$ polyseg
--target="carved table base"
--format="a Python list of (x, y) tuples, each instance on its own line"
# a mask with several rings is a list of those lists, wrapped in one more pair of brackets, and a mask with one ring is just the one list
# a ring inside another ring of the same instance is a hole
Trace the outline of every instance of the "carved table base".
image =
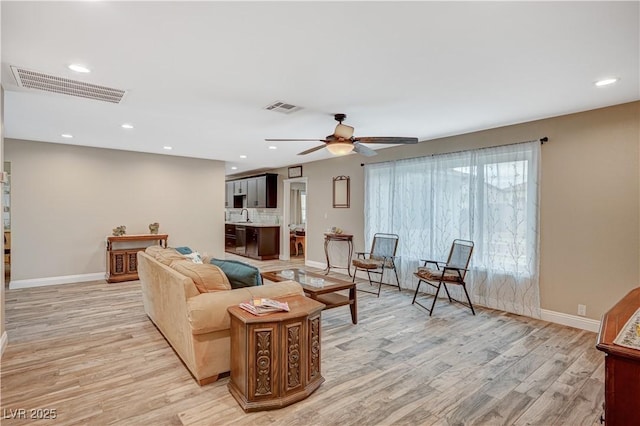
[(276, 298), (289, 304), (290, 312), (274, 313), (262, 316), (256, 316), (236, 306), (228, 308), (231, 320), (231, 368), (230, 381), (228, 385), (230, 392), (246, 412), (280, 408), (306, 398), (324, 382), (321, 372), (320, 346), (321, 330), (321, 312), (325, 305), (303, 296)]

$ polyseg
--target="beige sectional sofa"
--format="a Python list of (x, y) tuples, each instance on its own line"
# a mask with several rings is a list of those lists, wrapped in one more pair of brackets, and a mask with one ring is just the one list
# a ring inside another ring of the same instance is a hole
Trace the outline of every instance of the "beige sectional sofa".
[(199, 384), (203, 385), (217, 380), (219, 375), (230, 370), (230, 319), (226, 308), (255, 297), (276, 298), (304, 294), (301, 286), (297, 282), (289, 281), (258, 286), (200, 293), (193, 279), (175, 270), (171, 265), (173, 256), (151, 252), (146, 253), (141, 251), (137, 255), (139, 276), (141, 283), (144, 307), (146, 313), (182, 360)]

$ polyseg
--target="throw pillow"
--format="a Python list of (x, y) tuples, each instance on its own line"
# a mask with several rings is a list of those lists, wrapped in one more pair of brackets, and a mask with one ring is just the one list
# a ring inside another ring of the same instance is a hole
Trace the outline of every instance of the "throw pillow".
[(184, 247), (179, 247), (175, 248), (176, 251), (181, 254), (186, 255), (193, 253), (193, 252), (189, 247), (183, 246)]
[(215, 265), (207, 264), (200, 264), (194, 263), (190, 260), (185, 259), (172, 262), (170, 266), (178, 272), (192, 279), (197, 288), (200, 293), (214, 292), (219, 291), (230, 290), (231, 286), (223, 271)]
[(225, 260), (212, 258), (209, 263), (219, 267), (225, 274), (229, 280), (231, 287), (235, 289), (236, 288), (249, 287), (262, 285), (262, 280), (259, 269), (243, 262), (232, 260)]
[(185, 254), (184, 257), (190, 260), (194, 263), (202, 264), (204, 262), (203, 261), (199, 253), (197, 252), (193, 252), (189, 254)]

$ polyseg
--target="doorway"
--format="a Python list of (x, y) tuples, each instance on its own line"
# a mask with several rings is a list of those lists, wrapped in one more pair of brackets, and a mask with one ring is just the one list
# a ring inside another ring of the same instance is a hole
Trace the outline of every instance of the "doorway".
[(306, 260), (306, 254), (308, 227), (307, 219), (308, 191), (307, 178), (303, 177), (284, 180), (283, 190), (284, 194), (283, 199), (283, 219), (281, 229), (281, 260), (287, 260), (294, 259)]

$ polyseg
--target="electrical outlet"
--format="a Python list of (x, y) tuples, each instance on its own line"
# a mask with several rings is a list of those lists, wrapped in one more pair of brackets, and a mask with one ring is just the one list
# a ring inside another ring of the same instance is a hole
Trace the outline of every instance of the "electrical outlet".
[(586, 316), (586, 305), (580, 304), (578, 304), (578, 315), (582, 316)]

